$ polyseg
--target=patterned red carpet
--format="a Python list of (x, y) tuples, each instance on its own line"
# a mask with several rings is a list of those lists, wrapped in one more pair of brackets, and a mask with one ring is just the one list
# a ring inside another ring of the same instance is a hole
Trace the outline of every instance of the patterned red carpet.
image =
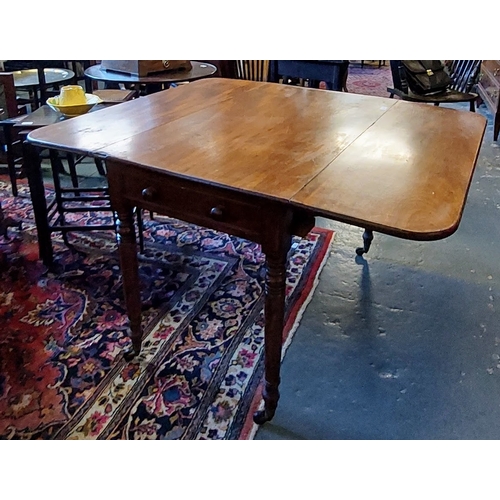
[[(147, 220), (145, 228), (146, 250), (140, 261), (145, 338), (141, 355), (131, 363), (123, 360), (122, 351), (129, 343), (114, 232), (80, 233), (79, 238), (72, 236), (73, 250), (55, 241), (57, 272), (48, 272), (38, 260), (31, 205), (26, 185), (21, 185), (19, 197), (13, 198), (5, 178), (0, 178), (0, 201), (6, 214), (23, 220), (23, 230), (10, 230), (11, 240), (0, 238), (0, 439), (244, 439), (252, 436), (251, 413), (263, 372), (263, 321), (264, 257), (259, 246), (251, 242), (171, 219)], [(287, 323), (284, 340), (288, 343), (314, 289), (333, 237), (331, 230), (315, 229), (304, 239), (295, 238), (290, 255), (287, 282)], [(83, 223), (97, 220), (89, 215)]]
[(348, 92), (352, 93), (378, 96), (381, 97), (390, 97), (386, 88), (392, 86), (392, 78), (389, 63), (387, 60), (384, 66), (378, 67), (378, 61), (373, 61), (373, 63), (366, 63), (362, 69), (359, 62), (354, 62), (349, 65), (349, 70), (347, 84)]

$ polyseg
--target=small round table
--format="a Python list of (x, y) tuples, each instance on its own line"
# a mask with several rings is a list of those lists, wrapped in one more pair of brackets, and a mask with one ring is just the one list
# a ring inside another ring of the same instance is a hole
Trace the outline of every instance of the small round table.
[[(16, 89), (29, 89), (34, 88), (40, 85), (38, 71), (37, 69), (26, 69), (26, 70), (13, 71), (14, 83)], [(44, 68), (45, 85), (54, 85), (73, 79), (76, 74), (72, 71), (67, 69), (49, 68)]]
[[(30, 99), (36, 108), (40, 106), (40, 101), (44, 102), (46, 98), (46, 91), (47, 87), (56, 86), (62, 83), (73, 80), (75, 76), (74, 72), (68, 69), (50, 68), (43, 68), (43, 74), (45, 81), (40, 84), (39, 71), (41, 72), (41, 69), (29, 69), (13, 71), (14, 85), (16, 90), (23, 90), (33, 94), (33, 99)], [(38, 90), (40, 90), (40, 99), (38, 97)]]
[(116, 84), (122, 83), (127, 84), (165, 85), (168, 86), (175, 83), (193, 81), (211, 76), (217, 71), (217, 67), (211, 64), (195, 61), (190, 61), (192, 65), (191, 69), (187, 71), (183, 70), (167, 71), (155, 73), (147, 76), (142, 76), (103, 69), (100, 64), (89, 67), (85, 71), (85, 76), (91, 79)]

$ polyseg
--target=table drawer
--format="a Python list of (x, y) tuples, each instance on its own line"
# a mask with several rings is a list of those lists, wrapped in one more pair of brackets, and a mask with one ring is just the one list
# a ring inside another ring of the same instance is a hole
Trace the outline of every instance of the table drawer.
[(167, 176), (163, 173), (135, 169), (131, 167), (126, 176), (121, 176), (122, 190), (122, 196), (134, 202), (140, 207), (203, 226), (208, 227), (259, 242), (264, 214), (263, 202), (249, 195), (236, 193), (212, 186), (199, 184), (188, 180)]

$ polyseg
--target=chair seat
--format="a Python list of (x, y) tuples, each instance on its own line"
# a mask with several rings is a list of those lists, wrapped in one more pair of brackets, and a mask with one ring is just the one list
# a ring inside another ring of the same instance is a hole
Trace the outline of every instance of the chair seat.
[(93, 90), (93, 94), (101, 98), (104, 103), (116, 103), (125, 102), (132, 99), (136, 95), (136, 91), (132, 90), (110, 89), (101, 89), (97, 90)]
[(407, 94), (397, 89), (387, 87), (387, 91), (391, 94), (396, 95), (404, 100), (413, 102), (436, 103), (448, 103), (469, 102), (474, 101), (478, 98), (478, 94), (472, 93), (466, 93), (450, 89), (443, 92), (436, 93), (431, 95), (419, 95), (409, 91)]

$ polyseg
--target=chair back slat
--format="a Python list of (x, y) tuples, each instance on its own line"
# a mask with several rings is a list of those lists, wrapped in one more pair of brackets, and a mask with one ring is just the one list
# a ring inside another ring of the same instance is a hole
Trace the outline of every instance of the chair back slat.
[(408, 93), (408, 85), (405, 72), (404, 67), (401, 62), (401, 60), (390, 60), (390, 66), (393, 80), (393, 84), (394, 88), (401, 91), (406, 94)]
[(268, 81), (270, 61), (268, 60), (236, 60), (236, 77), (240, 79), (250, 80), (255, 81)]
[(462, 92), (470, 92), (475, 84), (476, 84), (480, 69), (481, 60), (454, 60), (450, 61), (446, 61), (446, 66), (449, 74), (452, 80), (451, 89)]

